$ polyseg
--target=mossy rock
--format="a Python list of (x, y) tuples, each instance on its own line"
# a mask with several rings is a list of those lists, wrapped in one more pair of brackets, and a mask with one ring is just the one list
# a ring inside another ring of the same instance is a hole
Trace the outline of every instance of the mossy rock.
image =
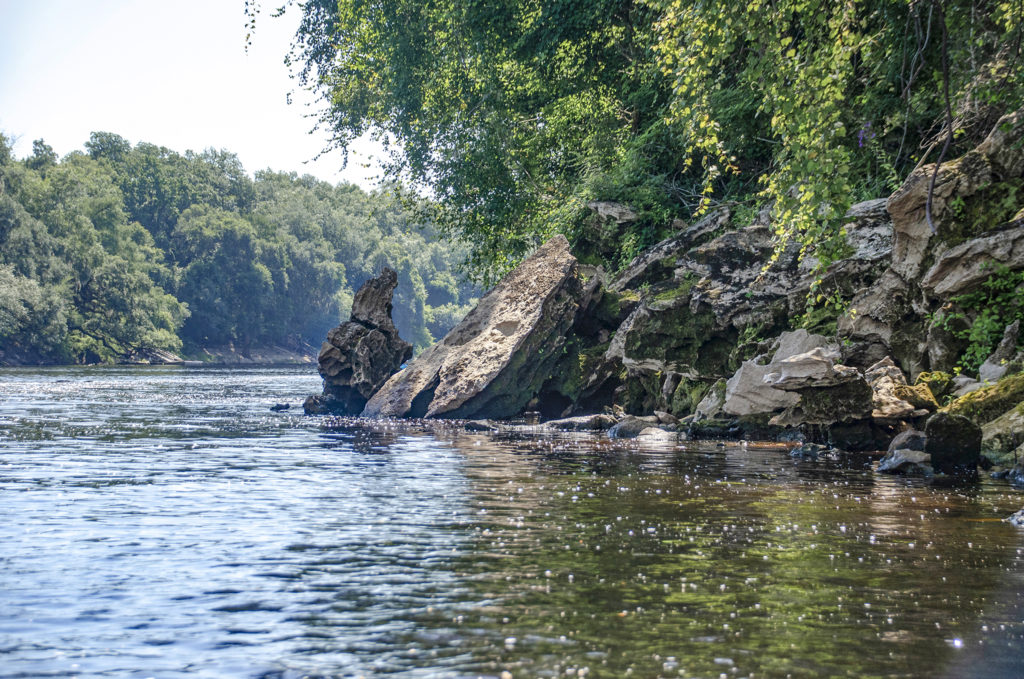
[(642, 372), (628, 372), (622, 379), (622, 385), (615, 393), (614, 403), (622, 407), (626, 413), (646, 415), (657, 409), (664, 409), (664, 405), (661, 390), (664, 376), (660, 373)]
[(800, 390), (801, 400), (797, 408), (801, 411), (804, 423), (825, 424), (863, 419), (872, 413), (872, 389), (864, 379), (857, 379), (846, 383), (828, 387), (809, 388)]
[(948, 246), (952, 247), (985, 233), (996, 229), (1004, 224), (1013, 220), (1016, 212), (1024, 201), (1024, 178), (1017, 177), (1004, 181), (991, 183), (979, 189), (976, 193), (959, 199), (955, 198), (947, 204), (947, 215), (952, 218), (945, 221), (942, 235)]
[(683, 378), (673, 394), (668, 411), (675, 417), (681, 418), (693, 413), (698, 405), (708, 392), (711, 386), (708, 382)]
[(987, 386), (967, 394), (955, 400), (942, 410), (951, 414), (962, 415), (979, 425), (983, 425), (995, 419), (1024, 401), (1024, 372), (1003, 379), (993, 385)]
[(1002, 466), (1008, 466), (1014, 463), (1014, 450), (1024, 445), (1024, 401), (982, 427), (983, 436), (982, 445), (983, 452), (994, 462)]
[(928, 409), (931, 413), (939, 410), (939, 405), (928, 384), (919, 382), (912, 386), (908, 385), (896, 385), (894, 391), (896, 397), (908, 402), (916, 408)]
[(952, 375), (941, 371), (921, 372), (915, 382), (915, 386), (920, 385), (926, 385), (936, 401), (943, 400), (952, 394), (955, 389)]

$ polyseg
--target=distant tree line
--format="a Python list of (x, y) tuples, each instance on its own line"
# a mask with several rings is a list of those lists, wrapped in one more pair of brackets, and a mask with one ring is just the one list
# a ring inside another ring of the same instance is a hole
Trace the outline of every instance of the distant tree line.
[(133, 145), (115, 133), (93, 132), (83, 151), (60, 158), (43, 140), (36, 140), (29, 158), (15, 159), (9, 141), (0, 134), (0, 357), (53, 363), (113, 361), (155, 349), (196, 354), (204, 348), (230, 345), (242, 353), (261, 346), (320, 344), (328, 329), (347, 316), (354, 290), (386, 264), (398, 270), (399, 283), (394, 302), (394, 318), (402, 336), (421, 348), (442, 336), (468, 309), (478, 291), (458, 277), (455, 267), (466, 255), (461, 245), (439, 240), (433, 226), (421, 218), (427, 211), (392, 187), (368, 193), (351, 184), (332, 185), (309, 176), (261, 170), (251, 179), (233, 153), (215, 150), (180, 153), (148, 143)]

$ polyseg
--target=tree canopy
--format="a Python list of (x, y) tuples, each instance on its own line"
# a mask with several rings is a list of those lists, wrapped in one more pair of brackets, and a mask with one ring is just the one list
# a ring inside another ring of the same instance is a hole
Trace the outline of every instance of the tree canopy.
[(431, 187), (441, 229), (469, 240), (471, 269), (481, 280), (492, 281), (544, 238), (562, 231), (584, 252), (600, 235), (585, 205), (594, 199), (628, 202), (641, 216), (593, 254), (598, 261), (616, 268), (666, 232), (674, 217), (688, 219), (716, 204), (771, 204), (780, 244), (795, 238), (826, 263), (840, 240), (840, 218), (851, 202), (886, 195), (919, 163), (936, 161), (945, 146), (948, 158), (978, 141), (1000, 114), (1024, 102), (1020, 55), (1024, 8), (1020, 0), (782, 0), (724, 4), (690, 0), (374, 0), (306, 0), (292, 55), (303, 83), (321, 94), (325, 106), (321, 121), (341, 147), (368, 130), (392, 144), (391, 172)]

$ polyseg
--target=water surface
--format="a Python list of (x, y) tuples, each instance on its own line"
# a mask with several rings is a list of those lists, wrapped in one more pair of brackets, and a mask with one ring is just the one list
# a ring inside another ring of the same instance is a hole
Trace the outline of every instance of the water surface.
[[(0, 371), (0, 677), (372, 677), (1021, 677), (1024, 658), (1024, 532), (999, 520), (1024, 505), (1024, 493), (997, 481), (954, 490), (873, 474), (865, 458), (793, 462), (781, 448), (708, 442), (646, 448), (589, 437), (493, 436), (467, 433), (451, 425), (326, 425), (294, 412), (304, 395), (320, 389), (311, 368), (61, 368)], [(294, 404), (292, 412), (269, 412), (277, 401)]]

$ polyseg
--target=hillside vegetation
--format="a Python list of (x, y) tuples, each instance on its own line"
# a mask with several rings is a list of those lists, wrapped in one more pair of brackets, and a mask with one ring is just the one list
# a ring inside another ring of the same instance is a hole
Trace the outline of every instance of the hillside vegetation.
[(243, 355), (257, 347), (319, 345), (328, 329), (346, 317), (354, 290), (387, 263), (400, 273), (394, 315), (403, 336), (421, 348), (433, 342), (464, 314), (476, 293), (472, 285), (460, 284), (453, 267), (463, 257), (459, 246), (436, 241), (433, 227), (412, 214), (393, 189), (367, 193), (352, 185), (331, 185), (309, 176), (261, 171), (251, 179), (233, 153), (214, 150), (180, 153), (148, 143), (132, 145), (116, 134), (93, 133), (84, 148), (61, 159), (41, 139), (34, 143), (32, 156), (19, 160), (12, 157), (9, 142), (0, 135), (0, 361), (11, 363), (103, 362), (142, 357), (155, 348), (199, 356), (205, 348), (229, 346)]

